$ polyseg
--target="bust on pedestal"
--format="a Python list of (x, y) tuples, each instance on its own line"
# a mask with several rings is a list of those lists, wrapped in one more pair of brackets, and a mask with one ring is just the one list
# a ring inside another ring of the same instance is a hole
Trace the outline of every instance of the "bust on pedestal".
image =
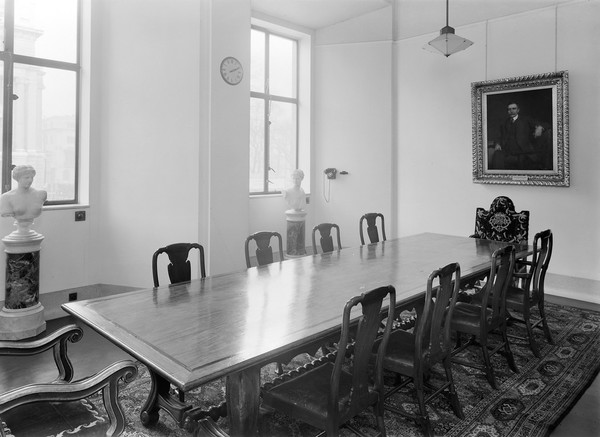
[(14, 217), (16, 230), (2, 239), (7, 254), (6, 265), (6, 289), (4, 306), (0, 312), (0, 340), (16, 340), (32, 337), (44, 331), (46, 327), (43, 313), (44, 309), (39, 300), (39, 268), (41, 243), (44, 237), (30, 228), (35, 218), (41, 215), (43, 205), (47, 198), (47, 191), (37, 190), (31, 187), (36, 171), (31, 165), (20, 165), (13, 168), (12, 177), (19, 184), (16, 188), (0, 196), (0, 216), (5, 217)]
[(301, 183), (304, 177), (304, 171), (297, 169), (293, 171), (291, 176), (293, 183), (291, 187), (283, 191), (283, 196), (287, 203), (289, 209), (286, 210), (287, 228), (286, 255), (290, 257), (298, 257), (306, 255), (305, 244), (305, 219), (307, 214), (305, 210), (306, 202), (306, 195), (304, 191), (301, 187)]

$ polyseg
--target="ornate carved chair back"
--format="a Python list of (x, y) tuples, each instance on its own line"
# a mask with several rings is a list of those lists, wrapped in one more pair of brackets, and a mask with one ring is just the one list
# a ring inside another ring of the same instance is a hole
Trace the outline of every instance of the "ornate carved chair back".
[(206, 278), (204, 250), (200, 244), (196, 243), (176, 243), (158, 249), (153, 255), (152, 262), (152, 267), (154, 287), (159, 287), (158, 266), (158, 258), (161, 253), (166, 253), (170, 262), (167, 267), (170, 283), (174, 284), (191, 280), (191, 265), (188, 257), (191, 250), (196, 248), (199, 252), (199, 266), (201, 278)]
[(249, 245), (250, 241), (254, 240), (257, 248), (255, 252), (257, 263), (260, 266), (269, 264), (274, 262), (273, 250), (271, 246), (271, 238), (277, 238), (280, 258), (282, 262), (284, 258), (282, 236), (278, 232), (264, 231), (260, 231), (248, 236), (245, 242), (245, 250), (246, 264), (249, 269), (251, 267), (251, 263), (249, 249)]
[(339, 226), (337, 224), (329, 223), (321, 223), (313, 228), (312, 237), (313, 253), (316, 254), (318, 249), (316, 241), (316, 232), (318, 231), (320, 235), (320, 245), (323, 253), (329, 252), (333, 252), (335, 248), (333, 242), (333, 238), (331, 234), (332, 229), (335, 229), (337, 238), (337, 250), (341, 250), (341, 243)]
[[(363, 227), (363, 223), (366, 219), (367, 225), (367, 234), (369, 238), (370, 243), (375, 243), (381, 241), (386, 241), (384, 218), (383, 214), (379, 213), (366, 213), (360, 218), (359, 225), (359, 230), (361, 245), (365, 244), (364, 234)], [(380, 241), (379, 231), (376, 224), (376, 221), (379, 216), (380, 220), (381, 228), (381, 234), (382, 238)]]
[(511, 199), (505, 196), (499, 196), (494, 199), (491, 204), (489, 210), (479, 207), (476, 209), (475, 232), (471, 237), (499, 241), (514, 243), (527, 243), (528, 239), (529, 218), (530, 214), (527, 210), (516, 212), (514, 205)]

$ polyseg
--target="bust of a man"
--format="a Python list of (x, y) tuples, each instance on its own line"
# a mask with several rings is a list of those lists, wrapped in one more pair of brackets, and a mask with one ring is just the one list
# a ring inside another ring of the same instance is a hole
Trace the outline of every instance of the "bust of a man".
[(304, 191), (301, 187), (301, 183), (304, 177), (304, 173), (301, 169), (297, 169), (292, 172), (291, 178), (294, 184), (289, 188), (283, 191), (283, 196), (287, 203), (288, 208), (292, 210), (299, 211), (305, 210), (306, 202), (306, 195)]
[(19, 165), (14, 168), (12, 172), (12, 177), (18, 184), (17, 188), (5, 193), (0, 196), (0, 215), (3, 217), (14, 217), (19, 227), (28, 229), (35, 218), (41, 215), (43, 205), (47, 198), (47, 192), (43, 190), (36, 190), (31, 186), (36, 173), (35, 169), (29, 165)]

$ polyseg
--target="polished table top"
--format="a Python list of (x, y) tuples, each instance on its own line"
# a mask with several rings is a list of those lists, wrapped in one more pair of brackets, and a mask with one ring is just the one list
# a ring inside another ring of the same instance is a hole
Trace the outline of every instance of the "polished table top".
[[(273, 358), (289, 349), (339, 331), (343, 306), (351, 297), (376, 287), (390, 284), (397, 288), (397, 302), (414, 300), (424, 292), (428, 275), (435, 269), (454, 261), (460, 262), (463, 279), (489, 269), (490, 253), (506, 244), (470, 238), (427, 233), (369, 245), (349, 248), (333, 253), (291, 259), (283, 262), (175, 285), (137, 291), (84, 301), (70, 302), (63, 305), (64, 309), (137, 358), (171, 383), (187, 391), (222, 376), (262, 363), (272, 362)], [(518, 251), (522, 257), (528, 252), (527, 246), (519, 246)]]

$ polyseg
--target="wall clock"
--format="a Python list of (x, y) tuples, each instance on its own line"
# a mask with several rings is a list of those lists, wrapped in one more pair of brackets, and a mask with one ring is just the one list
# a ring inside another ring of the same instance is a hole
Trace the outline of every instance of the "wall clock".
[(221, 76), (225, 82), (231, 85), (236, 85), (240, 83), (243, 77), (244, 71), (241, 62), (237, 59), (233, 57), (227, 57), (222, 60), (220, 67)]

